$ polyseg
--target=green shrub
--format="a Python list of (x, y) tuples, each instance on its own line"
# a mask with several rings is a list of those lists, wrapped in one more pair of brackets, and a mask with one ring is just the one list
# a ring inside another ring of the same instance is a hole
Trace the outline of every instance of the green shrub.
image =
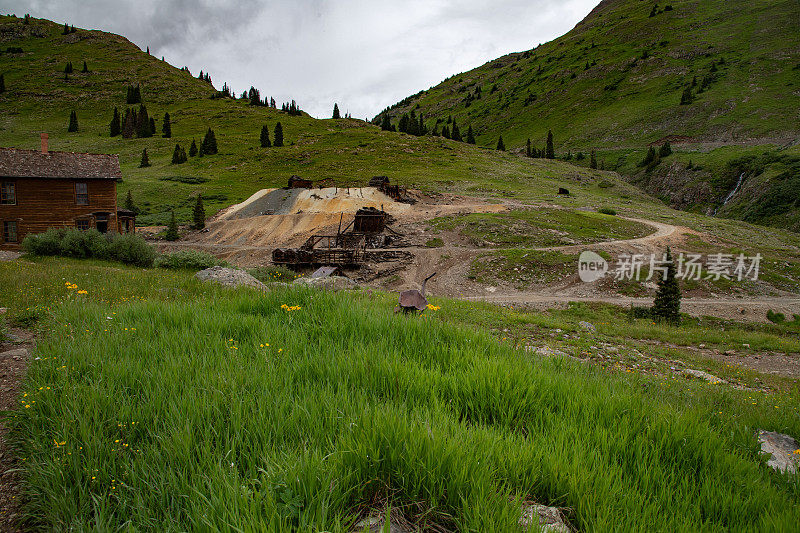
[(30, 329), (34, 327), (45, 315), (45, 310), (37, 307), (29, 308), (17, 314), (12, 321), (14, 325), (21, 328)]
[(248, 273), (263, 283), (278, 282), (291, 282), (299, 276), (293, 271), (285, 267), (279, 266), (265, 266), (248, 270)]
[(108, 249), (108, 242), (100, 232), (95, 229), (83, 230), (73, 228), (65, 231), (61, 240), (59, 255), (81, 259), (92, 258), (107, 259), (109, 254)]
[(614, 216), (615, 215), (617, 214), (616, 210), (609, 208), (601, 208), (597, 211), (600, 213)]
[(776, 324), (779, 324), (785, 322), (785, 315), (779, 312), (775, 312), (771, 310), (768, 310), (766, 316), (768, 320)]
[(152, 266), (156, 254), (154, 249), (142, 237), (132, 234), (122, 235), (115, 233), (102, 234), (95, 229), (83, 230), (72, 228), (51, 228), (40, 234), (29, 234), (24, 240), (22, 246), (24, 251), (33, 255), (52, 256), (62, 256), (83, 259), (89, 258), (119, 261), (123, 263), (144, 267)]
[(442, 239), (437, 237), (438, 238), (433, 238), (429, 240), (425, 243), (425, 246), (429, 248), (436, 248), (443, 247), (444, 243)]
[(207, 252), (195, 250), (182, 250), (177, 252), (160, 255), (155, 262), (155, 266), (159, 268), (172, 269), (182, 269), (201, 270), (226, 263), (220, 260)]
[(146, 242), (141, 236), (133, 234), (109, 234), (107, 240), (108, 244), (109, 258), (119, 261), (123, 263), (143, 267), (148, 267), (152, 266), (156, 257), (156, 253), (153, 247)]
[(22, 247), (25, 252), (35, 255), (48, 256), (53, 256), (60, 255), (61, 249), (61, 242), (66, 232), (66, 228), (49, 228), (46, 232), (39, 234), (28, 234), (22, 242)]

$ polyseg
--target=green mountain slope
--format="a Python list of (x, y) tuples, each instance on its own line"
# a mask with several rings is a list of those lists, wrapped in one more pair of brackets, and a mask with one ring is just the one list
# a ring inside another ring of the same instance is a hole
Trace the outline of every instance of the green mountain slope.
[[(196, 194), (202, 193), (210, 211), (241, 201), (260, 188), (284, 186), (292, 173), (313, 179), (332, 178), (341, 185), (362, 184), (375, 175), (387, 175), (395, 182), (440, 190), (487, 195), (513, 194), (513, 190), (525, 190), (525, 199), (551, 199), (560, 185), (587, 192), (573, 206), (615, 203), (622, 193), (641, 205), (652, 206), (654, 201), (611, 175), (582, 169), (565, 163), (524, 160), (517, 157), (435, 137), (420, 138), (387, 132), (357, 119), (318, 120), (305, 115), (293, 117), (277, 109), (248, 105), (246, 100), (214, 97), (217, 92), (210, 84), (145, 53), (123, 37), (99, 31), (78, 30), (63, 36), (63, 25), (35, 18), (26, 25), (21, 18), (0, 17), (0, 72), (4, 77), (6, 91), (0, 94), (0, 146), (37, 149), (40, 132), (49, 132), (51, 150), (114, 153), (120, 156), (124, 180), (118, 189), (121, 201), (130, 189), (142, 212), (139, 223), (166, 223), (171, 209), (176, 209), (179, 219), (188, 222)], [(155, 117), (157, 134), (150, 138), (125, 139), (108, 135), (114, 107), (123, 112), (126, 107), (126, 90), (130, 84), (140, 84), (143, 100), (151, 117)], [(200, 143), (208, 127), (214, 128), (220, 154), (204, 157), (190, 157), (186, 164), (171, 165), (172, 154), (177, 143), (187, 152), (193, 139)], [(280, 120), (287, 144), (282, 148), (260, 148), (259, 137), (263, 124), (271, 131)], [(160, 134), (164, 112), (170, 113), (173, 137), (165, 140)], [(67, 133), (68, 117), (75, 109), (80, 127), (78, 133)], [(139, 168), (142, 150), (147, 149), (151, 167)], [(603, 180), (619, 184), (615, 189), (597, 187)], [(70, 61), (75, 70), (65, 78), (64, 68)], [(88, 73), (81, 73), (83, 61), (87, 61)]]
[[(501, 134), (508, 148), (522, 150), (528, 137), (538, 149), (543, 149), (548, 129), (553, 131), (557, 156), (597, 150), (601, 165), (624, 173), (678, 207), (693, 207), (704, 210), (718, 206), (735, 184), (738, 176), (726, 164), (744, 152), (712, 153), (721, 146), (764, 147), (757, 150), (787, 148), (788, 155), (800, 155), (796, 145), (800, 135), (800, 5), (797, 1), (679, 0), (656, 4), (634, 0), (604, 0), (579, 24), (565, 36), (526, 52), (509, 54), (466, 73), (455, 75), (438, 85), (405, 100), (375, 118), (378, 124), (386, 113), (396, 122), (403, 113), (423, 114), (429, 127), (452, 116), (464, 132), (470, 124), (476, 132), (478, 144), (494, 147)], [(639, 166), (650, 143), (660, 143), (671, 137), (674, 149), (691, 155), (679, 159), (676, 169), (660, 168), (654, 179)], [(706, 168), (683, 174), (690, 161)], [(688, 88), (692, 103), (681, 105), (682, 96)], [(770, 222), (763, 217), (752, 220)]]

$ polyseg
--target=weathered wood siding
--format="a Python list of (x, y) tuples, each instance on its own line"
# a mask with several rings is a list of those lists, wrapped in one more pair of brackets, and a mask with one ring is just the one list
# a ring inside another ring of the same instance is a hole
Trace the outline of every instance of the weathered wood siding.
[[(95, 211), (110, 211), (108, 219), (108, 231), (117, 231), (117, 205), (116, 182), (112, 179), (41, 179), (19, 178), (0, 178), (0, 181), (11, 181), (16, 183), (16, 205), (0, 205), (0, 221), (17, 221), (18, 231), (18, 242), (21, 243), (26, 234), (43, 232), (52, 227), (75, 227), (77, 219), (83, 218)], [(88, 184), (88, 205), (77, 205), (75, 185), (79, 182)], [(0, 246), (11, 248), (16, 246), (4, 243), (0, 234)]]

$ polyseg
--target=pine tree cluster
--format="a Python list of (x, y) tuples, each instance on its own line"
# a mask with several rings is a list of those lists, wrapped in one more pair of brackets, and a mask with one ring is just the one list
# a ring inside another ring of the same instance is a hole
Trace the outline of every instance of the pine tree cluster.
[(213, 155), (218, 153), (217, 143), (215, 135), (212, 129), (209, 127), (199, 148), (198, 155), (201, 157), (205, 155)]
[(187, 155), (185, 150), (179, 145), (181, 144), (176, 144), (173, 154), (171, 164), (175, 165), (184, 163), (188, 161)]
[(207, 73), (204, 74), (202, 70), (201, 70), (198, 76), (198, 79), (205, 81), (209, 83), (213, 83), (212, 82), (210, 75)]
[[(151, 137), (155, 134), (156, 130), (155, 120), (150, 117), (145, 106), (140, 104), (138, 111), (134, 108), (127, 108), (121, 122), (121, 133), (124, 139), (129, 139), (134, 137), (143, 138), (147, 138)], [(115, 108), (114, 115), (110, 124), (110, 135), (113, 137), (120, 133), (119, 125), (120, 123), (120, 117), (117, 108)]]
[(284, 103), (281, 108), (282, 111), (287, 112), (291, 116), (302, 116), (302, 111), (296, 103), (294, 99), (289, 103)]
[(126, 103), (129, 105), (140, 103), (142, 103), (140, 85), (137, 83), (136, 87), (132, 86), (127, 86)]
[(67, 62), (65, 67), (64, 69), (64, 73), (66, 74), (70, 74), (74, 72), (74, 70), (73, 66), (71, 62)]
[(63, 35), (67, 35), (71, 33), (75, 33), (77, 31), (75, 27), (73, 26), (69, 26), (66, 22), (63, 29), (62, 34)]

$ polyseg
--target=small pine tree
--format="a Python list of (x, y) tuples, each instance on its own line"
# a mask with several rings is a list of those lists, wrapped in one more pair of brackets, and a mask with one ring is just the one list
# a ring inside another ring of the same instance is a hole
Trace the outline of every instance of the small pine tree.
[(149, 160), (148, 156), (147, 151), (148, 150), (144, 149), (143, 150), (140, 163), (139, 168), (144, 168), (149, 167), (151, 166)]
[(198, 194), (196, 202), (193, 211), (193, 227), (198, 230), (205, 228), (205, 212), (202, 198), (202, 194)]
[(85, 60), (84, 59), (83, 64), (82, 73), (87, 73), (89, 72), (87, 64)]
[(68, 128), (68, 132), (78, 132), (78, 121), (76, 112), (73, 110), (70, 114)]
[(672, 154), (672, 151), (671, 146), (669, 141), (665, 141), (665, 143), (663, 144), (659, 150), (659, 156), (662, 158), (666, 157)]
[(210, 127), (205, 135), (202, 145), (201, 150), (201, 155), (210, 155), (217, 154), (218, 152), (217, 144), (214, 132)]
[(552, 131), (548, 131), (545, 155), (546, 159), (555, 159), (554, 147), (554, 143)]
[(650, 146), (650, 147), (645, 157), (639, 165), (640, 166), (645, 167), (651, 164), (657, 155), (653, 146)]
[(170, 117), (169, 113), (165, 113), (162, 126), (162, 138), (171, 138), (171, 126)]
[(384, 131), (391, 131), (391, 123), (390, 118), (388, 114), (384, 114), (381, 121), (381, 129)]
[(452, 126), (451, 133), (451, 139), (457, 141), (461, 142), (462, 141), (462, 137), (460, 133), (460, 131), (455, 121), (454, 121)]
[(150, 117), (149, 124), (149, 136), (151, 136), (155, 135), (156, 131), (156, 126), (154, 117)]
[(129, 189), (127, 193), (126, 198), (124, 202), (124, 208), (137, 214), (139, 213), (139, 209), (135, 204), (133, 199), (131, 190)]
[(283, 130), (280, 122), (277, 122), (274, 131), (274, 136), (273, 147), (280, 147), (284, 146)]
[(532, 147), (530, 138), (527, 138), (526, 143), (526, 157), (532, 157)]
[(475, 139), (473, 130), (471, 124), (468, 128), (467, 134), (466, 141), (469, 144), (476, 144), (476, 139)]
[(449, 139), (451, 138), (449, 127), (446, 125), (444, 125), (442, 131), (442, 137)]
[(187, 161), (187, 159), (184, 151), (179, 144), (176, 144), (173, 154), (171, 164), (181, 164)]
[(68, 24), (66, 23), (65, 22), (64, 27), (62, 33), (62, 35), (66, 35), (70, 33), (70, 29)]
[(123, 122), (122, 130), (122, 134), (123, 138), (128, 139), (134, 137), (136, 130), (136, 114), (135, 110), (126, 109)]
[(23, 23), (25, 25), (29, 25), (30, 23), (30, 16), (31, 15), (27, 14), (24, 16)]
[(198, 148), (195, 140), (193, 138), (189, 151), (189, 156), (191, 157), (195, 157), (198, 153)]
[(0, 93), (4, 93), (6, 90), (6, 88), (3, 74), (0, 74)]
[(693, 101), (693, 97), (692, 93), (691, 88), (688, 87), (684, 89), (680, 102), (680, 105), (690, 105)]
[(67, 62), (64, 69), (64, 73), (67, 74), (73, 73), (73, 69), (74, 70), (71, 62)]
[(340, 117), (340, 112), (338, 107), (338, 103), (335, 103), (334, 106), (333, 110), (333, 114), (332, 118), (334, 119), (338, 119), (342, 117)]
[(145, 106), (140, 104), (140, 108), (136, 117), (137, 131), (136, 135), (140, 138), (146, 138), (152, 136), (152, 132), (150, 122), (149, 115)]
[(665, 254), (664, 260), (666, 264), (666, 272), (662, 272), (662, 276), (658, 283), (658, 288), (651, 311), (652, 315), (656, 320), (668, 322), (674, 325), (679, 325), (680, 321), (680, 311), (681, 293), (678, 280), (676, 276), (676, 268), (672, 256), (670, 248), (668, 247)]
[(165, 239), (169, 241), (177, 241), (179, 238), (178, 228), (176, 220), (174, 211), (172, 211), (170, 219), (167, 230), (165, 235)]
[(272, 146), (269, 135), (269, 129), (268, 125), (263, 125), (261, 130), (260, 137), (260, 146), (263, 148), (268, 148)]
[(506, 150), (506, 148), (503, 141), (502, 135), (500, 135), (496, 148), (497, 150), (504, 151)]
[(592, 169), (596, 169), (598, 168), (597, 163), (596, 154), (595, 150), (592, 150), (590, 154), (590, 168)]

